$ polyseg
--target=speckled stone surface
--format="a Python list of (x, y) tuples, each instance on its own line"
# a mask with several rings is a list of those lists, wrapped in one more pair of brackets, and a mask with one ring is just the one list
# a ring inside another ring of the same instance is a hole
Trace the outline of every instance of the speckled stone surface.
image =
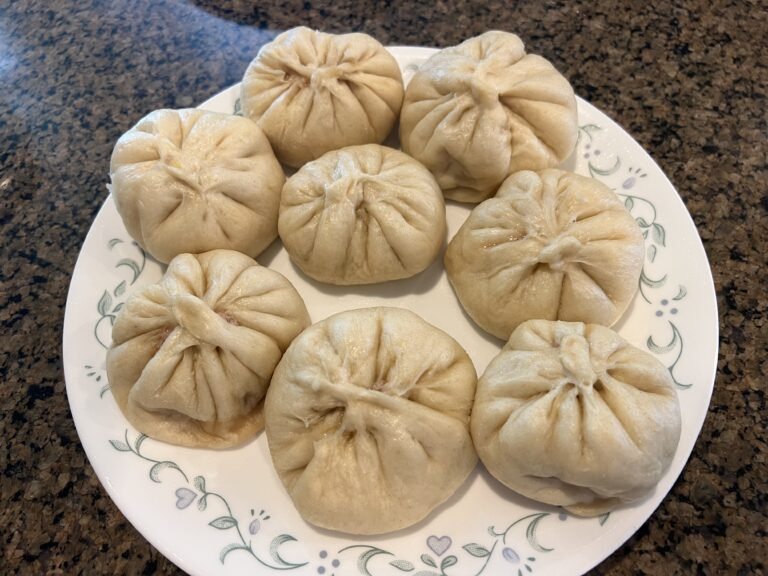
[(654, 515), (625, 545), (593, 571), (597, 574), (759, 574), (767, 572), (766, 421), (768, 266), (767, 72), (768, 4), (759, 2), (697, 0), (671, 3), (593, 1), (562, 3), (525, 0), (517, 3), (489, 2), (290, 2), (275, 0), (258, 8), (244, 2), (70, 1), (0, 0), (0, 327), (0, 533), (1, 572), (27, 574), (175, 574), (179, 571), (136, 532), (106, 495), (81, 449), (66, 399), (61, 356), (62, 321), (70, 275), (90, 223), (104, 198), (109, 156), (115, 139), (148, 111), (158, 108), (192, 106), (238, 80), (259, 46), (283, 29), (302, 24), (330, 31), (364, 30), (386, 44), (450, 45), (492, 27), (517, 32), (533, 51), (548, 57), (569, 78), (576, 91), (624, 126), (654, 157), (679, 190), (699, 230), (711, 262), (718, 295), (721, 341), (717, 380), (709, 414), (691, 458), (679, 481)]

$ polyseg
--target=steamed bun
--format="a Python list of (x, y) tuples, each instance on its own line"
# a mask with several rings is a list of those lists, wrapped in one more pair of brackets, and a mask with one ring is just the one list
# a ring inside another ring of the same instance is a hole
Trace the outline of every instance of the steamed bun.
[(479, 202), (492, 195), (502, 181), (511, 173), (522, 170), (536, 170), (556, 166), (572, 153), (577, 140), (578, 128), (575, 95), (568, 81), (543, 57), (526, 54), (522, 40), (516, 35), (498, 31), (490, 31), (437, 53), (421, 66), (408, 85), (400, 119), (400, 137), (403, 149), (432, 171), (447, 198), (464, 202)]
[(140, 289), (129, 298), (114, 323), (111, 346), (107, 353), (107, 373), (113, 395), (126, 418), (140, 431), (159, 440), (186, 446), (223, 448), (247, 441), (263, 428), (263, 401), (273, 370), (293, 338), (311, 323), (304, 302), (290, 283), (279, 273), (258, 265), (253, 259), (235, 251), (217, 250), (198, 255), (182, 254), (173, 259), (160, 282)]
[(320, 527), (358, 534), (380, 534), (415, 524), (455, 492), (475, 466), (476, 460), (468, 425), (477, 376), (470, 358), (457, 342), (410, 311), (394, 308), (372, 308), (343, 312), (311, 326), (294, 341), (276, 369), (265, 405), (266, 431), (271, 456), (277, 472), (303, 519)]
[(179, 253), (199, 253), (214, 249), (234, 249), (255, 258), (276, 238), (279, 197), (285, 177), (267, 139), (255, 123), (245, 118), (195, 109), (154, 111), (145, 117), (119, 139), (112, 154), (110, 172), (112, 194), (128, 233), (156, 259), (166, 263)]
[(602, 514), (620, 505), (643, 497), (655, 486), (671, 462), (680, 437), (681, 417), (678, 399), (669, 371), (651, 354), (633, 347), (609, 328), (590, 324), (531, 320), (516, 329), (499, 355), (492, 361), (479, 381), (471, 421), (472, 436), (479, 456), (491, 474), (514, 491), (544, 503), (563, 506), (575, 514), (589, 516)]
[(368, 144), (330, 152), (303, 167), (286, 182), (282, 193), (278, 226), (281, 239), (293, 262), (309, 276), (323, 282), (342, 285), (374, 283), (409, 277), (423, 270), (434, 261), (445, 238), (446, 226), (445, 208), (442, 193), (430, 172), (419, 163), (400, 151), (374, 144)]
[(403, 97), (403, 82), (398, 64), (379, 42), (370, 36), (360, 33), (337, 35), (314, 31), (305, 27), (298, 27), (283, 33), (262, 48), (247, 69), (242, 82), (241, 101), (244, 114), (258, 123), (267, 135), (280, 161), (295, 168), (329, 151), (352, 145), (382, 142), (392, 129), (399, 115)]
[(500, 338), (506, 339), (518, 324), (532, 318), (597, 323), (610, 326), (620, 318), (636, 292), (644, 258), (644, 241), (640, 228), (613, 191), (597, 180), (555, 169), (539, 172), (523, 171), (510, 176), (502, 185), (496, 195), (476, 207), (450, 242), (444, 260), (448, 276), (464, 309), (483, 329)]

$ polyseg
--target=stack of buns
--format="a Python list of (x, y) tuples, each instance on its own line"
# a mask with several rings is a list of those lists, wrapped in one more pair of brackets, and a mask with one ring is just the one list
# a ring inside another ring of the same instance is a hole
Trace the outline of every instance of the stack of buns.
[[(567, 80), (543, 57), (528, 54), (516, 35), (494, 30), (433, 54), (405, 87), (397, 62), (378, 41), (364, 34), (331, 35), (301, 27), (285, 32), (261, 49), (246, 71), (241, 87), (242, 117), (196, 110), (158, 110), (146, 116), (116, 142), (110, 169), (110, 189), (128, 233), (154, 258), (169, 265), (161, 281), (133, 293), (115, 322), (106, 364), (117, 404), (131, 423), (147, 435), (181, 445), (217, 448), (243, 444), (265, 427), (274, 467), (303, 518), (319, 527), (375, 535), (411, 526), (450, 497), (467, 478), (479, 457), (497, 479), (520, 494), (591, 516), (642, 497), (656, 484), (672, 460), (680, 435), (680, 409), (670, 373), (651, 355), (631, 346), (609, 327), (623, 315), (636, 291), (644, 257), (642, 232), (615, 193), (600, 182), (556, 168), (574, 152), (578, 135), (577, 100)], [(405, 309), (385, 307), (346, 311), (312, 324), (302, 297), (285, 277), (253, 260), (279, 235), (294, 265), (316, 281), (345, 286), (385, 282), (418, 275), (436, 259), (446, 240), (445, 199), (477, 204), (446, 249), (444, 265), (462, 307), (481, 328), (507, 342), (479, 380), (469, 356), (456, 340)], [(402, 151), (380, 145), (398, 125)], [(287, 179), (282, 165), (299, 169)]]

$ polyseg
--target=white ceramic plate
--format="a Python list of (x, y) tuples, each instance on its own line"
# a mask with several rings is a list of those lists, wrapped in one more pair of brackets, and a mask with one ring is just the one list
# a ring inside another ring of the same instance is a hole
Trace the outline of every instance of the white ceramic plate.
[[(145, 256), (127, 233), (110, 197), (105, 201), (88, 234), (75, 268), (67, 303), (64, 330), (64, 364), (68, 396), (78, 432), (89, 459), (111, 498), (135, 527), (165, 556), (191, 574), (260, 574), (399, 576), (562, 575), (583, 573), (608, 556), (644, 523), (673, 485), (690, 454), (706, 414), (712, 390), (717, 358), (718, 327), (715, 295), (708, 261), (693, 223), (675, 189), (647, 153), (614, 122), (586, 102), (579, 100), (580, 141), (567, 167), (602, 180), (619, 194), (646, 234), (646, 256), (639, 293), (617, 329), (629, 342), (654, 353), (668, 367), (678, 385), (682, 409), (682, 436), (673, 463), (653, 494), (643, 502), (599, 518), (581, 519), (515, 495), (491, 478), (480, 465), (452, 499), (415, 527), (382, 537), (353, 537), (314, 528), (300, 518), (272, 467), (264, 434), (239, 449), (220, 451), (181, 448), (146, 438), (131, 427), (119, 411), (106, 385), (105, 358), (113, 319), (132, 290), (161, 278), (162, 266)], [(442, 269), (442, 254), (434, 265), (413, 279), (361, 288), (344, 288), (316, 284), (297, 273), (278, 240), (258, 260), (288, 277), (304, 298), (314, 322), (345, 309), (382, 305), (406, 307), (458, 339), (470, 354), (480, 375), (502, 344), (476, 328), (462, 312)], [(433, 49), (398, 47), (391, 49), (408, 79)], [(238, 91), (232, 87), (203, 104), (202, 108), (227, 113), (234, 111)], [(468, 215), (469, 207), (450, 203), (447, 209), (450, 238)]]

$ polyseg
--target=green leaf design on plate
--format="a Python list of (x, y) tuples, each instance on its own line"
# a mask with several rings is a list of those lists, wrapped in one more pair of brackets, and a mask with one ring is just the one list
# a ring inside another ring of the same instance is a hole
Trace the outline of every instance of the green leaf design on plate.
[(358, 558), (357, 563), (358, 573), (363, 576), (373, 576), (368, 569), (367, 565), (370, 560), (377, 555), (382, 554), (392, 556), (392, 553), (374, 546), (362, 544), (354, 544), (345, 547), (338, 550), (338, 553), (342, 553), (348, 550), (360, 548), (365, 550)]
[(200, 492), (205, 493), (206, 491), (206, 485), (205, 480), (203, 476), (196, 476), (193, 480), (194, 485)]
[(151, 468), (149, 472), (149, 477), (153, 482), (160, 483), (159, 475), (163, 470), (168, 469), (173, 469), (178, 471), (184, 475), (181, 469), (174, 462), (168, 461), (162, 461), (154, 464)]
[(141, 446), (143, 442), (149, 437), (143, 433), (138, 436), (136, 440), (135, 439), (134, 447), (137, 453), (141, 452), (140, 451)]
[(141, 273), (141, 268), (138, 263), (131, 259), (123, 258), (116, 263), (116, 269), (122, 266), (127, 267), (132, 271), (132, 277), (131, 284), (135, 283)]
[(223, 564), (227, 555), (231, 552), (235, 550), (242, 550), (251, 551), (248, 547), (238, 543), (233, 543), (235, 544), (230, 544), (224, 547), (221, 551), (219, 557), (221, 563)]
[(415, 568), (413, 564), (406, 560), (394, 560), (388, 563), (391, 565), (401, 571), (408, 572), (413, 571)]
[(678, 291), (677, 295), (673, 297), (673, 300), (678, 301), (683, 299), (687, 294), (687, 290), (684, 286), (680, 285)]
[(238, 523), (236, 519), (230, 516), (222, 516), (215, 519), (208, 523), (211, 526), (220, 530), (226, 530), (236, 526)]
[(640, 282), (654, 288), (657, 288), (663, 285), (666, 281), (667, 275), (665, 274), (661, 277), (657, 279), (653, 279), (646, 275), (644, 268), (641, 272)]
[(676, 325), (672, 321), (667, 321), (672, 332), (672, 335), (668, 344), (664, 345), (659, 345), (654, 341), (652, 336), (649, 336), (645, 343), (648, 349), (655, 353), (660, 354), (668, 353), (675, 348), (679, 348), (674, 360), (667, 368), (673, 380), (676, 387), (684, 390), (692, 387), (691, 383), (686, 384), (679, 381), (675, 375), (674, 371), (684, 351), (684, 345), (682, 337)]
[(437, 567), (435, 562), (431, 556), (427, 554), (422, 554), (420, 557), (421, 561), (425, 564), (436, 568)]
[(590, 162), (588, 164), (588, 168), (592, 176), (596, 174), (602, 176), (609, 176), (615, 173), (619, 169), (621, 165), (621, 161), (619, 157), (617, 157), (615, 162), (611, 167), (603, 169), (595, 166)]
[(637, 217), (636, 219), (636, 223), (642, 228), (647, 228), (651, 225), (642, 217)]
[(462, 548), (466, 551), (472, 556), (480, 558), (488, 556), (490, 552), (487, 548), (475, 543), (470, 543), (463, 546)]
[(526, 530), (526, 536), (531, 546), (536, 550), (540, 552), (548, 552), (553, 550), (553, 548), (547, 548), (539, 544), (536, 539), (536, 532), (538, 525), (541, 520), (549, 515), (549, 513), (542, 513), (537, 515), (529, 524)]
[(125, 292), (126, 288), (126, 283), (125, 281), (121, 281), (116, 287), (113, 292), (115, 296), (116, 297), (120, 297)]
[(631, 196), (630, 198), (628, 195), (625, 199), (624, 204), (626, 209), (631, 212), (631, 211), (634, 207), (634, 201)]
[(118, 244), (122, 243), (123, 241), (122, 239), (118, 238), (113, 238), (109, 240), (108, 245), (109, 249), (111, 249)]
[(269, 553), (273, 560), (285, 568), (291, 568), (300, 567), (306, 565), (306, 562), (302, 563), (293, 563), (285, 560), (279, 553), (278, 548), (286, 542), (296, 541), (296, 538), (287, 534), (282, 534), (275, 537), (270, 544)]
[(97, 309), (101, 316), (105, 316), (109, 314), (110, 309), (112, 305), (112, 299), (108, 291), (105, 290), (102, 295), (97, 305)]
[(652, 244), (648, 246), (647, 251), (647, 256), (650, 262), (654, 262), (657, 252), (657, 250), (656, 245)]
[(663, 226), (657, 223), (652, 223), (652, 234), (653, 240), (657, 243), (662, 246), (666, 246), (665, 241), (666, 236), (665, 235), (665, 230)]
[(599, 516), (599, 522), (600, 526), (603, 526), (605, 524), (609, 517), (611, 513), (609, 512)]
[(646, 344), (649, 350), (657, 354), (664, 354), (671, 351), (675, 348), (677, 344), (679, 339), (678, 332), (673, 330), (673, 334), (671, 339), (669, 343), (665, 345), (660, 345), (656, 344), (654, 340), (652, 335), (647, 338)]
[(115, 449), (122, 452), (130, 452), (131, 448), (125, 443), (121, 441), (117, 440), (109, 440), (109, 442), (113, 447)]
[(440, 568), (443, 572), (448, 568), (458, 563), (457, 557), (453, 555), (449, 555), (443, 559), (441, 563)]
[(582, 133), (586, 134), (590, 142), (593, 140), (593, 133), (603, 130), (600, 127), (594, 124), (588, 124), (580, 127), (579, 126), (579, 130), (577, 140), (577, 145), (581, 141)]
[(358, 561), (358, 568), (361, 575), (368, 576), (373, 576), (368, 569), (367, 565), (370, 560), (377, 555), (382, 554), (391, 555), (391, 553), (379, 548), (375, 547), (369, 547), (371, 548), (359, 556)]

